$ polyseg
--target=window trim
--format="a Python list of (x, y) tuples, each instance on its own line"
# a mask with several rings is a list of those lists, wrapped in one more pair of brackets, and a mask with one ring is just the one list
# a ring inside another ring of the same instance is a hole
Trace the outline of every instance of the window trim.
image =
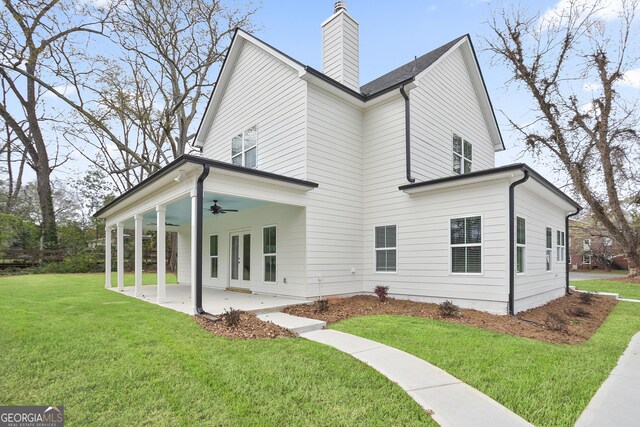
[[(527, 224), (526, 217), (520, 215), (516, 215), (516, 219), (515, 224), (516, 228), (515, 233), (515, 243), (516, 247), (515, 266), (515, 271), (516, 275), (525, 275), (528, 269), (527, 262), (527, 251), (526, 247), (527, 241)], [(518, 219), (522, 219), (524, 221), (525, 243), (523, 244), (518, 243)], [(522, 265), (523, 269), (521, 272), (518, 272), (518, 247), (523, 248), (524, 253), (523, 254), (523, 261)]]
[[(479, 277), (484, 275), (485, 270), (484, 266), (485, 254), (484, 246), (485, 240), (485, 223), (483, 214), (463, 214), (459, 215), (451, 216), (447, 219), (447, 227), (446, 229), (449, 237), (448, 242), (448, 254), (447, 254), (449, 266), (449, 276), (474, 276)], [(474, 217), (480, 217), (481, 223), (481, 243), (477, 244), (460, 244), (452, 245), (451, 240), (451, 220), (456, 219), (461, 219), (472, 218)], [(452, 269), (453, 265), (452, 258), (452, 247), (466, 247), (468, 246), (479, 246), (481, 249), (481, 253), (480, 272), (453, 272)]]
[[(246, 167), (252, 169), (257, 169), (259, 162), (259, 149), (258, 147), (259, 143), (258, 128), (257, 123), (256, 125), (250, 126), (246, 128), (240, 132), (231, 137), (231, 152), (230, 163), (239, 166)], [(245, 148), (245, 133), (252, 128), (255, 128), (256, 140), (255, 146), (248, 149)], [(245, 165), (245, 156), (246, 152), (255, 148), (256, 156), (256, 163), (254, 167), (249, 167)], [(242, 149), (239, 154), (233, 155), (233, 138), (242, 135)], [(241, 164), (237, 165), (233, 163), (233, 159), (240, 156), (241, 158)]]
[[(553, 271), (553, 246), (554, 248), (553, 241), (553, 227), (547, 226), (545, 226), (545, 272), (549, 273)], [(551, 236), (550, 241), (550, 247), (546, 246), (547, 244), (546, 239), (547, 241), (547, 232), (550, 232)], [(549, 252), (549, 259), (548, 270), (547, 268), (546, 257)]]
[[(465, 138), (465, 137), (453, 131), (451, 135), (452, 165), (452, 172), (454, 175), (461, 176), (473, 172), (473, 143)], [(455, 153), (453, 145), (453, 141), (455, 137), (459, 137), (462, 141), (461, 154)], [(466, 156), (466, 151), (464, 145), (465, 140), (471, 145), (472, 149), (472, 159), (468, 159)], [(456, 173), (454, 169), (454, 161), (456, 156), (459, 156), (461, 160), (460, 169), (460, 173)], [(464, 162), (467, 161), (470, 163), (470, 168), (469, 172), (464, 172)]]
[[(261, 231), (261, 241), (262, 263), (262, 279), (263, 283), (270, 284), (278, 284), (278, 255), (277, 257), (278, 249), (278, 228), (277, 224), (271, 224), (269, 225), (262, 226)], [(276, 229), (276, 251), (273, 253), (264, 253), (265, 248), (264, 230), (272, 227)], [(265, 280), (265, 273), (266, 257), (269, 256), (274, 256), (276, 259), (276, 268), (275, 281), (269, 281)]]
[[(591, 265), (592, 263), (592, 255), (586, 254), (586, 253), (582, 255), (582, 264), (585, 265)], [(590, 262), (585, 262), (585, 257), (588, 257), (589, 261)]]
[[(564, 231), (557, 228), (556, 233), (556, 263), (562, 263), (566, 262), (566, 254), (565, 256), (566, 251), (566, 247), (567, 239)], [(557, 238), (559, 232), (560, 233), (561, 233), (563, 237), (563, 241), (561, 245)], [(562, 255), (561, 259), (557, 259), (559, 258), (558, 254), (562, 254)]]
[[(397, 223), (389, 223), (391, 224), (379, 225), (374, 225), (373, 230), (373, 272), (376, 274), (397, 274), (399, 270), (399, 228)], [(380, 227), (390, 227), (395, 225), (396, 235), (396, 243), (395, 247), (376, 248), (375, 239), (376, 233), (376, 229)], [(377, 271), (377, 250), (395, 250), (396, 254), (396, 266), (394, 271)]]
[[(219, 279), (220, 275), (220, 237), (218, 233), (212, 233), (214, 234), (209, 234), (209, 267), (210, 271), (209, 278), (212, 279)], [(216, 250), (217, 254), (216, 256), (211, 256), (211, 237), (214, 237), (212, 236), (216, 236), (216, 240), (217, 246)], [(212, 275), (211, 266), (211, 260), (216, 257), (217, 261), (218, 269), (217, 274), (215, 277)]]

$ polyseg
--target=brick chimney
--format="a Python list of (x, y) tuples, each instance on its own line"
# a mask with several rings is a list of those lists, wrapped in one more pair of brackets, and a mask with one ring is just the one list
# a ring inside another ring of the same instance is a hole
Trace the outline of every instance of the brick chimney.
[(359, 76), (359, 46), (358, 23), (347, 13), (345, 1), (338, 0), (334, 6), (334, 14), (324, 22), (322, 24), (323, 39), (322, 66), (322, 72), (329, 77), (334, 79), (355, 91), (360, 92)]

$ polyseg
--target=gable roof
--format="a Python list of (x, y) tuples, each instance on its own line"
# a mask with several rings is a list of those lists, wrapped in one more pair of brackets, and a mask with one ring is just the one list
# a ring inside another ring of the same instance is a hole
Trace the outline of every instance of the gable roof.
[(218, 87), (224, 86), (229, 79), (233, 69), (233, 65), (239, 56), (242, 45), (246, 42), (250, 42), (261, 48), (297, 71), (299, 77), (308, 76), (318, 79), (336, 88), (361, 102), (366, 102), (411, 82), (457, 47), (466, 43), (474, 64), (472, 80), (480, 82), (484, 96), (479, 97), (480, 102), (484, 105), (487, 119), (490, 124), (490, 132), (497, 141), (494, 145), (496, 149), (505, 149), (502, 137), (488, 93), (471, 40), (468, 34), (459, 37), (407, 63), (360, 87), (360, 92), (354, 90), (308, 65), (302, 63), (267, 43), (237, 27), (224, 60), (217, 80), (201, 121), (197, 130), (193, 145), (201, 149), (204, 144), (204, 130), (210, 126), (224, 91)]
[(359, 89), (364, 96), (370, 96), (403, 82), (411, 80), (431, 66), (461, 40), (468, 35), (463, 35), (391, 71), (379, 77), (364, 85)]

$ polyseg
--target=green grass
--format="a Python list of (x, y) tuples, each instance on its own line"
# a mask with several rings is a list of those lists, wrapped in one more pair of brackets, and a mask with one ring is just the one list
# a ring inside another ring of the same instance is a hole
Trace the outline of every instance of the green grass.
[[(99, 274), (78, 275), (32, 275), (0, 278), (0, 405), (65, 405), (66, 425), (152, 425), (156, 426), (195, 425), (421, 425), (434, 423), (414, 401), (397, 386), (360, 362), (334, 349), (299, 338), (247, 341), (220, 338), (201, 329), (189, 316), (102, 289), (105, 278)], [(146, 275), (147, 283), (153, 283), (152, 275)]]
[(575, 285), (577, 289), (594, 292), (605, 292), (618, 293), (621, 298), (636, 299), (640, 299), (640, 284), (638, 283), (619, 282), (608, 280), (602, 280), (599, 279), (595, 280), (587, 280), (575, 281), (570, 284)]
[(493, 332), (469, 326), (413, 317), (387, 316), (370, 316), (349, 319), (333, 325), (335, 329), (381, 342), (408, 352), (434, 364), (488, 395), (537, 426), (572, 426), (596, 391), (615, 365), (633, 335), (640, 330), (640, 303), (621, 302), (593, 337), (587, 342), (577, 345), (553, 344)]

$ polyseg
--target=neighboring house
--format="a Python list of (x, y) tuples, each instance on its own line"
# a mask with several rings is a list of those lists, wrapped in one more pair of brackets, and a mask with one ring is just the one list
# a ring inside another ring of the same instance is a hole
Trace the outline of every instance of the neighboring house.
[(572, 269), (600, 269), (604, 270), (617, 269), (628, 269), (628, 263), (622, 249), (603, 227), (594, 225), (592, 218), (587, 217), (580, 220), (571, 220), (569, 224), (570, 233), (572, 237), (570, 241), (570, 263)]
[[(96, 213), (97, 217), (106, 219), (108, 242), (115, 227), (121, 247), (123, 230), (135, 228), (138, 237), (144, 229), (159, 230), (158, 248), (163, 254), (165, 230), (178, 232), (178, 282), (191, 285), (195, 312), (201, 311), (201, 287), (245, 289), (257, 293), (307, 298), (368, 293), (377, 285), (388, 285), (392, 296), (439, 303), (448, 299), (461, 306), (499, 313), (512, 313), (531, 308), (563, 295), (567, 284), (567, 220), (580, 206), (523, 163), (495, 168), (495, 152), (505, 149), (469, 35), (462, 36), (360, 87), (359, 79), (358, 24), (348, 13), (339, 1), (332, 16), (323, 23), (323, 72), (308, 67), (242, 30), (236, 32), (195, 140), (202, 156), (182, 156)], [(159, 301), (164, 299), (164, 266), (159, 266)], [(141, 284), (141, 264), (136, 271), (137, 283)], [(122, 283), (123, 269), (119, 261), (119, 287)], [(222, 215), (220, 209), (237, 210)]]

